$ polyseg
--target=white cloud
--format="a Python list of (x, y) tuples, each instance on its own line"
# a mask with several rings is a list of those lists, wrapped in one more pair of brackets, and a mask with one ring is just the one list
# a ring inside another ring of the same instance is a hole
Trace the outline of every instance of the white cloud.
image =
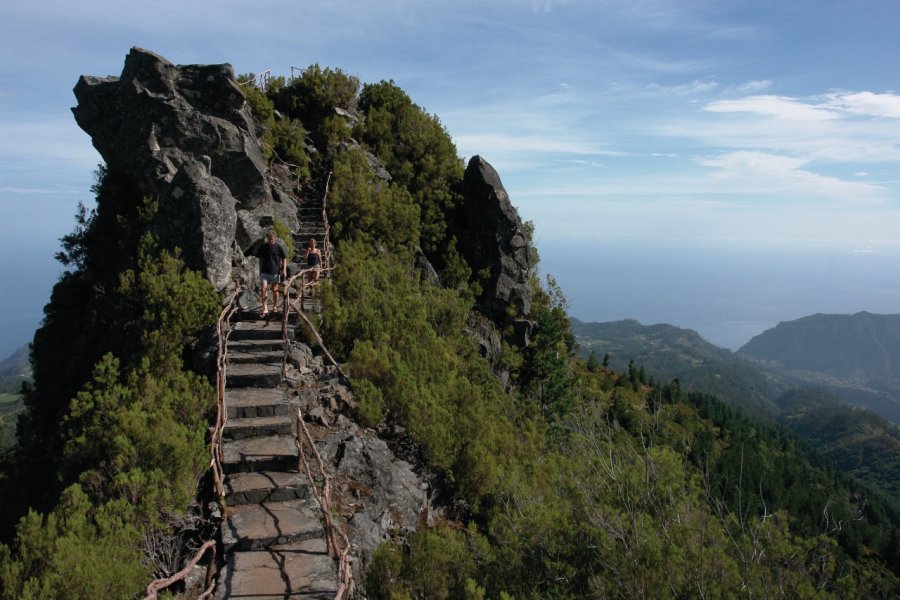
[(667, 94), (672, 94), (678, 96), (691, 96), (709, 93), (719, 87), (718, 83), (714, 81), (704, 81), (697, 80), (688, 83), (672, 86), (665, 86), (654, 83), (649, 84), (647, 88), (652, 91)]
[(704, 111), (720, 113), (744, 112), (774, 117), (778, 119), (790, 121), (818, 121), (834, 119), (838, 116), (835, 112), (826, 107), (808, 104), (793, 98), (769, 95), (758, 95), (736, 100), (726, 100), (713, 102), (704, 107)]
[(803, 168), (808, 165), (808, 160), (794, 157), (750, 151), (729, 152), (716, 157), (697, 159), (700, 165), (714, 169), (716, 178), (730, 181), (735, 184), (734, 194), (755, 194), (782, 195), (793, 200), (801, 200), (805, 198), (838, 200), (846, 202), (881, 198), (887, 190), (883, 186), (844, 180), (830, 176), (819, 174)]
[(562, 135), (553, 136), (533, 134), (516, 135), (497, 132), (493, 133), (466, 134), (455, 136), (454, 140), (460, 152), (467, 155), (487, 153), (526, 153), (531, 152), (582, 155), (622, 156), (622, 153), (609, 150), (590, 142), (572, 139)]
[(878, 94), (871, 92), (866, 91), (857, 93), (843, 93), (830, 95), (831, 104), (835, 109), (856, 115), (875, 117), (900, 118), (900, 95), (885, 93)]
[(774, 83), (770, 80), (758, 80), (747, 82), (737, 87), (736, 91), (742, 94), (754, 94), (770, 88)]

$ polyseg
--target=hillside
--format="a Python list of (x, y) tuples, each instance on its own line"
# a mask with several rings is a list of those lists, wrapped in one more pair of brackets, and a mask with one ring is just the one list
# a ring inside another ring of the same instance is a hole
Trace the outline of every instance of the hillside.
[(573, 318), (571, 324), (583, 358), (588, 358), (593, 351), (598, 361), (608, 354), (610, 367), (623, 371), (630, 361), (664, 381), (678, 378), (685, 390), (713, 394), (732, 404), (760, 417), (766, 417), (777, 412), (777, 406), (774, 401), (788, 386), (780, 378), (767, 375), (754, 365), (727, 350), (709, 343), (694, 331), (666, 324), (644, 325), (635, 320), (627, 320), (603, 323), (586, 323)]
[(15, 430), (17, 419), (24, 406), (23, 399), (20, 393), (23, 382), (30, 381), (31, 370), (28, 359), (28, 345), (19, 348), (0, 363), (0, 449), (11, 446), (15, 437)]
[(783, 377), (794, 385), (821, 387), (851, 403), (866, 407), (895, 424), (900, 424), (900, 315), (881, 315), (862, 312), (852, 315), (832, 315), (818, 314), (783, 323), (755, 337), (737, 351), (739, 355), (758, 362), (768, 371)]
[[(854, 407), (852, 399), (826, 392), (823, 387), (798, 389), (791, 386), (807, 384), (805, 380), (771, 372), (765, 366), (708, 343), (694, 331), (663, 324), (645, 326), (633, 320), (604, 323), (588, 323), (570, 319), (582, 357), (609, 355), (609, 366), (623, 372), (630, 363), (665, 381), (677, 378), (685, 390), (715, 395), (727, 403), (759, 418), (786, 426), (849, 474), (870, 483), (892, 495), (900, 489), (900, 455), (897, 451), (897, 428), (873, 412)], [(848, 388), (833, 385), (832, 390), (846, 392)]]
[(839, 398), (821, 390), (807, 389), (796, 389), (785, 393), (778, 401), (781, 411), (779, 421), (811, 443), (822, 455), (830, 459), (843, 470), (865, 481), (871, 482), (895, 497), (900, 497), (900, 429), (869, 411), (850, 407)]
[[(258, 442), (280, 441), (279, 455), (307, 485), (336, 474), (328, 499), (334, 510), (314, 514), (326, 502), (295, 497), (277, 505), (266, 486), (251, 514), (274, 527), (272, 536), (240, 539), (268, 583), (279, 587), (314, 554), (321, 565), (336, 562), (300, 531), (285, 548), (282, 527), (300, 514), (313, 529), (331, 520), (348, 536), (356, 585), (354, 597), (374, 600), (519, 598), (806, 597), (889, 597), (900, 592), (900, 510), (892, 499), (841, 472), (792, 433), (632, 365), (625, 373), (579, 358), (563, 292), (551, 277), (539, 281), (530, 225), (522, 222), (496, 170), (480, 155), (463, 162), (445, 128), (391, 81), (364, 84), (344, 71), (312, 65), (292, 79), (236, 77), (229, 65), (175, 65), (155, 53), (133, 48), (119, 77), (81, 77), (74, 115), (107, 163), (97, 174), (95, 211), (80, 210), (58, 256), (67, 269), (55, 286), (33, 345), (34, 384), (25, 395), (25, 411), (15, 447), (0, 456), (0, 599), (140, 598), (150, 581), (179, 571), (200, 542), (229, 547), (209, 565), (217, 598), (235, 597), (233, 541), (246, 509), (220, 505), (207, 445), (220, 390), (213, 386), (217, 315), (233, 312), (252, 322), (247, 330), (283, 337), (264, 374), (288, 410), (316, 424), (325, 474), (300, 473), (299, 419), (286, 418), (288, 429)], [(270, 226), (290, 241), (327, 210), (328, 236), (321, 246), (335, 261), (310, 308), (295, 306), (309, 320), (273, 322), (261, 316), (255, 292), (260, 271), (250, 248)], [(687, 335), (685, 356), (702, 364), (717, 356)], [(390, 481), (398, 467), (408, 476), (379, 498), (373, 481)], [(335, 359), (315, 382), (291, 377), (323, 366), (326, 353)], [(231, 452), (243, 463), (274, 456), (250, 449)], [(362, 475), (348, 481), (336, 469), (355, 462)], [(226, 387), (242, 380), (238, 363), (229, 363)], [(169, 588), (178, 599), (196, 598), (203, 589), (182, 590)], [(297, 595), (287, 585), (271, 596)], [(266, 481), (282, 476), (250, 470)]]

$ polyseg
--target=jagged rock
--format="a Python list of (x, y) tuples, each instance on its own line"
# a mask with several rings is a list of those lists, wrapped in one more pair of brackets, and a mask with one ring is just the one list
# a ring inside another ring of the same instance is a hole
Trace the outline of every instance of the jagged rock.
[(467, 316), (466, 327), (467, 331), (477, 343), (480, 355), (487, 360), (494, 374), (505, 387), (509, 380), (509, 371), (501, 366), (500, 361), (503, 349), (501, 336), (494, 322), (478, 312), (473, 311)]
[(487, 279), (482, 284), (483, 292), (479, 299), (479, 304), (485, 312), (498, 323), (506, 319), (510, 306), (517, 316), (526, 316), (530, 313), (531, 295), (529, 276), (532, 266), (527, 232), (516, 210), (512, 205), (497, 173), (492, 166), (479, 156), (475, 156), (469, 161), (464, 178), (465, 235), (461, 239), (461, 245), (465, 256), (475, 273), (487, 270)]
[(414, 268), (418, 271), (422, 281), (430, 285), (437, 287), (441, 285), (440, 277), (420, 247), (416, 245), (415, 250)]
[(296, 341), (291, 343), (288, 349), (288, 359), (298, 370), (308, 366), (312, 359), (312, 351), (308, 345)]
[(346, 120), (351, 129), (355, 128), (359, 124), (360, 118), (359, 113), (353, 110), (347, 110), (340, 107), (334, 107), (334, 113)]
[(73, 90), (79, 105), (72, 109), (78, 125), (89, 134), (111, 173), (131, 181), (141, 195), (158, 200), (159, 208), (150, 225), (166, 248), (180, 247), (187, 265), (204, 273), (220, 290), (231, 283), (234, 239), (243, 247), (261, 234), (265, 222), (278, 218), (290, 227), (297, 225), (291, 192), (277, 188), (268, 179), (254, 119), (230, 65), (176, 65), (146, 49), (134, 48), (127, 55), (121, 77), (82, 76)]
[(530, 343), (530, 338), (531, 332), (534, 326), (533, 322), (526, 319), (517, 319), (512, 322), (513, 330), (510, 339), (511, 343), (521, 348), (527, 347)]
[(338, 475), (354, 483), (355, 488), (365, 490), (357, 504), (357, 509), (348, 524), (349, 534), (354, 544), (357, 555), (366, 566), (374, 549), (394, 533), (405, 535), (415, 530), (422, 506), (428, 504), (426, 491), (422, 489), (421, 483), (408, 462), (396, 459), (385, 441), (374, 435), (349, 435), (340, 445), (336, 458)]
[(339, 146), (342, 151), (353, 151), (361, 153), (367, 162), (374, 175), (380, 179), (387, 182), (392, 181), (392, 176), (385, 168), (377, 157), (369, 151), (360, 146), (359, 143), (351, 138), (347, 141), (340, 142)]

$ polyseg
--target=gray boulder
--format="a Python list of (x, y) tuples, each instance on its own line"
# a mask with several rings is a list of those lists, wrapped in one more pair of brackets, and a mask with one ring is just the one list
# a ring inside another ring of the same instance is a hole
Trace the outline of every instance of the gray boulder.
[(517, 318), (529, 315), (532, 299), (529, 278), (532, 268), (528, 236), (520, 217), (512, 205), (496, 171), (489, 163), (479, 156), (475, 156), (470, 160), (465, 172), (463, 184), (464, 192), (465, 233), (461, 238), (461, 247), (466, 258), (475, 273), (487, 270), (487, 279), (482, 282), (483, 292), (478, 302), (483, 311), (498, 323), (505, 322), (510, 306)]
[(156, 199), (160, 207), (150, 226), (165, 248), (181, 247), (187, 266), (201, 271), (217, 288), (225, 288), (231, 278), (234, 239), (240, 242), (259, 236), (264, 219), (278, 217), (290, 227), (296, 227), (296, 211), (292, 204), (290, 191), (277, 190), (273, 195), (274, 181), (267, 173), (255, 121), (229, 64), (176, 66), (159, 55), (134, 47), (127, 55), (121, 77), (82, 76), (73, 90), (79, 105), (72, 109), (78, 125), (91, 136), (93, 144), (103, 158), (110, 172), (131, 180), (142, 195)]
[(426, 486), (413, 471), (410, 463), (396, 458), (385, 441), (371, 434), (358, 433), (344, 438), (336, 454), (336, 473), (341, 480), (353, 482), (352, 489), (344, 491), (354, 497), (355, 511), (348, 523), (348, 534), (353, 541), (356, 556), (361, 560), (363, 566), (368, 565), (373, 551), (378, 545), (397, 536), (404, 537), (416, 529), (422, 510), (429, 507)]

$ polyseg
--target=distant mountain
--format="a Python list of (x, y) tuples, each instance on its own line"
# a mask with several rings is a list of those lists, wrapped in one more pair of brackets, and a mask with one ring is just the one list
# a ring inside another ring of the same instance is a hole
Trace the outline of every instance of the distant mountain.
[(623, 371), (632, 359), (636, 366), (644, 366), (648, 374), (663, 380), (678, 378), (684, 389), (714, 394), (732, 405), (740, 407), (758, 416), (772, 415), (779, 410), (774, 400), (789, 387), (782, 379), (765, 373), (756, 366), (727, 350), (709, 343), (694, 331), (665, 324), (643, 325), (634, 319), (603, 323), (587, 323), (571, 318), (572, 329), (584, 357), (588, 357), (592, 351), (600, 361), (608, 354), (610, 367)]
[(900, 424), (900, 315), (876, 315), (865, 311), (852, 315), (832, 315), (818, 314), (779, 324), (775, 327), (755, 337), (737, 351), (739, 355), (757, 362), (768, 371), (798, 386), (812, 385), (826, 389), (848, 402), (866, 407), (896, 424)]
[(29, 346), (26, 344), (19, 348), (0, 363), (0, 377), (29, 377), (31, 373), (31, 369), (29, 361)]
[(821, 372), (849, 382), (864, 383), (871, 380), (900, 379), (900, 315), (879, 315), (866, 312), (860, 312), (853, 315), (817, 314), (792, 321), (783, 322), (755, 337), (738, 350), (739, 354), (761, 360), (774, 362), (785, 369)]

